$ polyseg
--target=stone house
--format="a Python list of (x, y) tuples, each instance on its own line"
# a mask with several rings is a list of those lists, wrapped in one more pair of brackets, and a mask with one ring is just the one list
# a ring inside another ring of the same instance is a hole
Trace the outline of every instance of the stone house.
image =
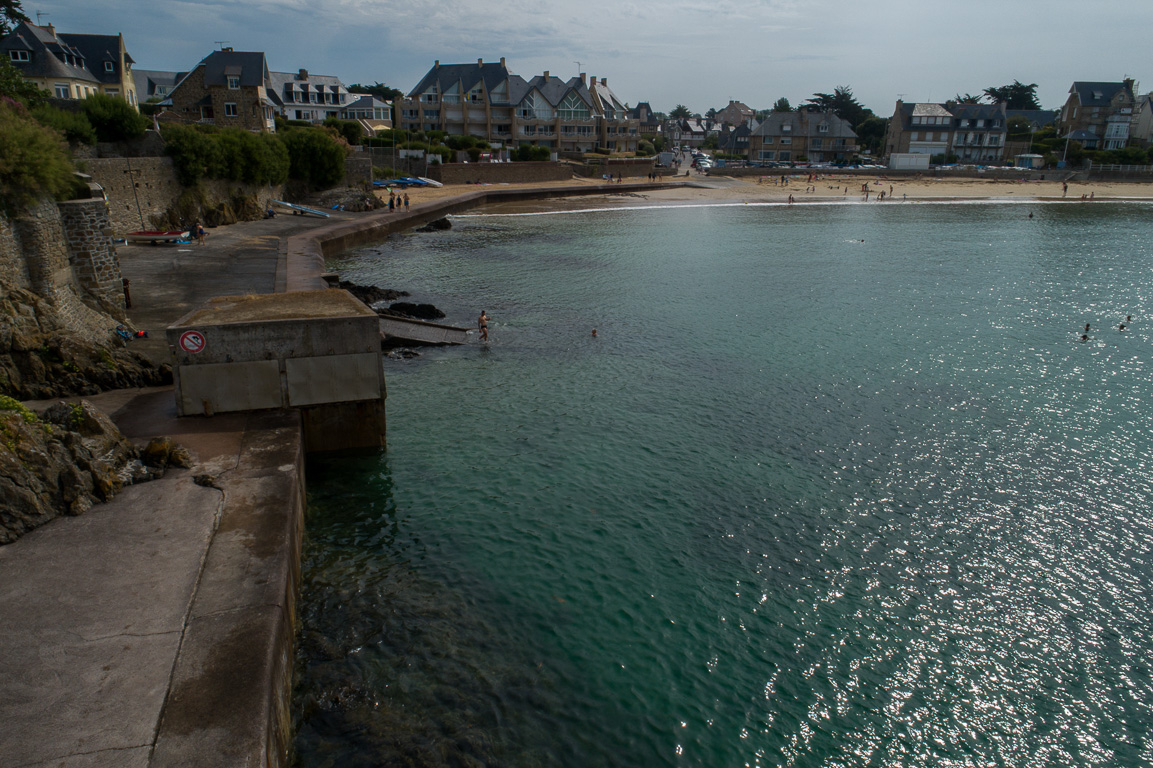
[(1147, 147), (1153, 145), (1153, 92), (1138, 97), (1134, 110), (1130, 133), (1130, 142), (1136, 146)]
[(164, 100), (169, 96), (176, 86), (188, 73), (184, 72), (134, 69), (133, 73), (137, 95), (142, 104), (152, 100)]
[(455, 135), (473, 135), (497, 146), (537, 145), (567, 152), (584, 152), (599, 147), (615, 152), (636, 151), (639, 121), (631, 116), (628, 108), (607, 85), (607, 79), (586, 78), (585, 74), (566, 80), (550, 76), (548, 71), (527, 80), (510, 72), (502, 57), (498, 63), (486, 63), (441, 65), (438, 60), (407, 97), (397, 103), (399, 127), (406, 130), (439, 130)]
[(722, 127), (736, 128), (743, 125), (752, 128), (755, 121), (755, 111), (747, 105), (735, 100), (730, 100), (727, 106), (715, 113), (714, 122)]
[(1062, 108), (1059, 120), (1059, 133), (1063, 136), (1081, 132), (1072, 138), (1080, 141), (1085, 149), (1120, 149), (1127, 145), (1136, 101), (1134, 90), (1135, 82), (1131, 77), (1118, 82), (1073, 82), (1066, 101)]
[(226, 48), (212, 53), (204, 59), (178, 83), (166, 100), (161, 103), (169, 107), (162, 119), (179, 122), (212, 124), (223, 127), (235, 127), (257, 132), (275, 132), (274, 118), (277, 102), (265, 56), (263, 52), (240, 52)]
[(886, 134), (884, 152), (886, 156), (896, 153), (904, 154), (955, 155), (962, 162), (980, 164), (1003, 162), (1008, 128), (1005, 104), (964, 104), (953, 101), (942, 103), (908, 103), (898, 100)]
[(661, 132), (661, 126), (659, 121), (649, 102), (639, 102), (630, 112), (630, 117), (638, 122), (638, 130), (641, 135), (655, 135)]
[(126, 49), (122, 35), (106, 35), (57, 33), (53, 25), (40, 26), (22, 21), (0, 43), (0, 52), (27, 79), (59, 99), (82, 99), (94, 93), (102, 93), (124, 99), (131, 105), (138, 108), (137, 91), (132, 69), (133, 60)]
[(270, 97), (276, 104), (275, 112), (286, 119), (320, 123), (330, 117), (339, 118), (342, 111), (355, 99), (338, 77), (312, 74), (304, 68), (295, 73), (270, 72)]
[(749, 135), (749, 159), (758, 162), (791, 162), (806, 161), (812, 163), (849, 162), (858, 151), (857, 137), (849, 123), (830, 111), (811, 111), (805, 107), (795, 111), (770, 113), (762, 123)]

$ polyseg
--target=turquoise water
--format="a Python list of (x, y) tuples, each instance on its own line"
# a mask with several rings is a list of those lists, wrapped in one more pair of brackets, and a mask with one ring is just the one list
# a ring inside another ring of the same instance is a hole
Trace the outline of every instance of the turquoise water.
[(470, 327), (482, 308), (490, 315), (491, 344), (425, 351), (414, 360), (388, 361), (388, 452), (312, 462), (298, 675), (295, 752), (301, 766), (452, 765), (565, 766), (1131, 766), (1153, 763), (1151, 564), (1153, 257), (1149, 206), (1134, 203), (659, 207), (511, 217), (494, 208), (456, 220), (452, 232), (401, 237), (329, 263), (347, 279), (408, 290)]

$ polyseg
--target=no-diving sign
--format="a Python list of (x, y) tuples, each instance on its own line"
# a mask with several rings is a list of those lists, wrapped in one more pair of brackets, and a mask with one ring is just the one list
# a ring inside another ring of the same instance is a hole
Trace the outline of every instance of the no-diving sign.
[(183, 333), (179, 339), (179, 344), (182, 350), (188, 353), (193, 354), (203, 351), (206, 345), (206, 339), (202, 332), (191, 330)]

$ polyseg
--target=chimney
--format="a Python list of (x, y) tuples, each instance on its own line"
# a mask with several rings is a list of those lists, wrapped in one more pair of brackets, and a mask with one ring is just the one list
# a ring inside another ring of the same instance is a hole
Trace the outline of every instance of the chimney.
[(482, 58), (478, 58), (478, 66), (483, 66), (483, 60)]
[(547, 70), (543, 72), (543, 79), (545, 83), (549, 82), (550, 73)]
[(54, 25), (50, 22), (47, 26), (47, 29), (50, 34), (54, 37), (56, 36)]
[(586, 80), (586, 74), (584, 73), (580, 73), (580, 81), (582, 85), (587, 85)]
[(607, 87), (607, 78), (603, 78), (602, 76), (601, 81), (601, 85)]
[(505, 67), (505, 57), (500, 57), (500, 65), (501, 67)]
[(434, 69), (438, 69), (440, 65), (440, 64), (439, 60), (435, 60), (434, 65)]
[(589, 81), (589, 82), (591, 86), (595, 86), (597, 82), (597, 80), (595, 76), (590, 76)]
[(308, 71), (303, 68), (299, 70), (298, 77), (299, 80), (308, 80)]

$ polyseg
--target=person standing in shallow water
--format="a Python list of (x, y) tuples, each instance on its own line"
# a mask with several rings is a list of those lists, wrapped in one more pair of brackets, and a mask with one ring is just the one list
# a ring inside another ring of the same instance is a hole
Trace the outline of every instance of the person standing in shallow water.
[(487, 328), (488, 324), (488, 318), (485, 311), (482, 310), (478, 319), (478, 328), (480, 332), (480, 337), (481, 341), (488, 341), (488, 332)]

